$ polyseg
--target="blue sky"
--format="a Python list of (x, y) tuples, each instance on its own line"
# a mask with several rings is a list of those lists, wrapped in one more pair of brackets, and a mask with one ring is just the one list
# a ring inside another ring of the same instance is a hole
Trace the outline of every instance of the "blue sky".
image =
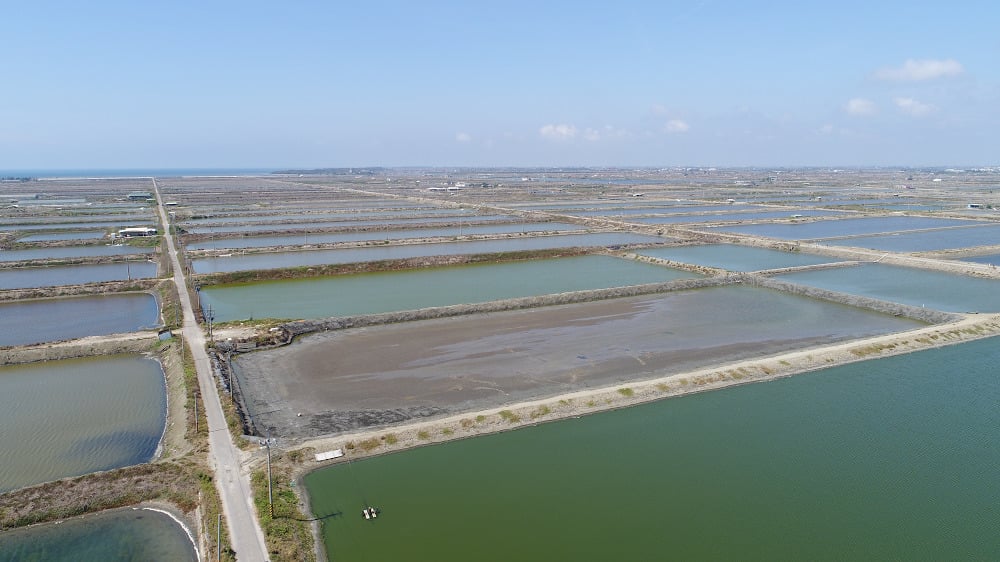
[(1000, 8), (990, 2), (766, 2), (629, 2), (614, 2), (267, 2), (23, 2), (5, 6), (0, 55), (5, 80), (0, 89), (0, 169), (55, 169), (173, 167), (478, 166), (744, 166), (997, 165), (1000, 145)]

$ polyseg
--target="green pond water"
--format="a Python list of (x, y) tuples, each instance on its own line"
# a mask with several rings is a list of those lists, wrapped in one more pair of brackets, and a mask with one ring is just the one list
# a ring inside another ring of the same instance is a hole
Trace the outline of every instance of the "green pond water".
[(307, 279), (205, 287), (201, 291), (202, 306), (212, 305), (217, 321), (257, 318), (316, 318), (395, 311), (593, 289), (661, 282), (697, 276), (689, 272), (607, 256), (594, 255), (559, 259), (433, 268), (395, 272), (386, 272)]
[(0, 367), (0, 449), (3, 459), (0, 463), (0, 492), (70, 476), (146, 462), (154, 455), (164, 429), (166, 404), (164, 375), (159, 362), (144, 357), (123, 355), (46, 362)]
[(82, 517), (11, 531), (0, 532), (0, 562), (55, 561), (79, 562), (146, 561), (194, 562), (198, 560), (194, 546), (185, 530), (166, 514), (151, 510), (126, 508), (108, 511)]
[(722, 244), (640, 249), (635, 252), (641, 255), (670, 260), (676, 262), (685, 263), (743, 272), (811, 265), (841, 261), (834, 258), (804, 253), (785, 252), (771, 249)]
[[(991, 339), (900, 356), (851, 364), (766, 383), (743, 386), (354, 462), (312, 472), (304, 479), (315, 515), (321, 518), (323, 542), (331, 560), (432, 560), (436, 561), (581, 560), (1000, 560), (1000, 446), (1000, 378), (995, 367), (1000, 358), (1000, 341)], [(383, 512), (374, 522), (362, 519), (363, 505), (377, 505)]]

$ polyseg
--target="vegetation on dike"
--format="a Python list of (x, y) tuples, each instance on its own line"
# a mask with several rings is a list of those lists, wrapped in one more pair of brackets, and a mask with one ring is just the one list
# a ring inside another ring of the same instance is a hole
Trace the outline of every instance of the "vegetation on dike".
[(302, 456), (296, 462), (286, 455), (272, 451), (271, 474), (271, 490), (272, 506), (268, 502), (268, 486), (266, 469), (255, 470), (252, 474), (251, 481), (255, 505), (268, 546), (270, 560), (285, 560), (314, 561), (315, 557), (313, 536), (308, 518), (302, 513), (289, 463), (302, 463)]

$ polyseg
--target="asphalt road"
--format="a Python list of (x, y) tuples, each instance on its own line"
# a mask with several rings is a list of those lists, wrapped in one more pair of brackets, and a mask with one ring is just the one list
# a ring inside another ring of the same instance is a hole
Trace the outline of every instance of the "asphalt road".
[(169, 223), (155, 179), (151, 178), (161, 220), (166, 230), (163, 237), (173, 265), (174, 281), (177, 287), (183, 314), (183, 335), (193, 356), (202, 393), (209, 434), (209, 449), (210, 463), (214, 466), (216, 486), (222, 501), (223, 513), (228, 525), (231, 544), (239, 561), (252, 562), (267, 560), (267, 550), (264, 536), (254, 510), (249, 475), (242, 470), (242, 452), (234, 445), (230, 436), (212, 374), (211, 364), (205, 349), (205, 335), (196, 320), (190, 297), (186, 289), (184, 273), (179, 261), (176, 247), (169, 233)]

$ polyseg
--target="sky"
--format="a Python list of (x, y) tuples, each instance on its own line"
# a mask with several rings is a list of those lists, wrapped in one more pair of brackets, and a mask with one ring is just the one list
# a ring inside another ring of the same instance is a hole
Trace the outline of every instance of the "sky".
[(42, 0), (6, 4), (0, 36), (0, 169), (252, 168), (384, 166), (994, 166), (1000, 164), (1000, 4), (993, 2), (938, 2), (628, 1), (382, 2), (288, 1), (54, 2)]

